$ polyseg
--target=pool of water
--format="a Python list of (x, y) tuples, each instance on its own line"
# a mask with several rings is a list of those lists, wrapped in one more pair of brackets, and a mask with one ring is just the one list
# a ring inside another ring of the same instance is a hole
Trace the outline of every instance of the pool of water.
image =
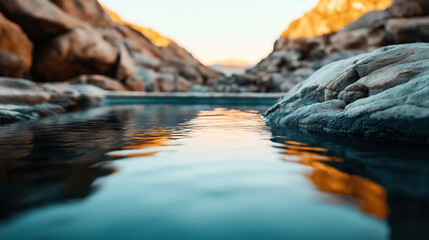
[(0, 239), (286, 239), (429, 239), (429, 155), (427, 147), (377, 141), (348, 135), (320, 135), (287, 128), (271, 128), (266, 126), (260, 115), (269, 106), (158, 105), (107, 106), (80, 112), (48, 117), (37, 121), (0, 126)]

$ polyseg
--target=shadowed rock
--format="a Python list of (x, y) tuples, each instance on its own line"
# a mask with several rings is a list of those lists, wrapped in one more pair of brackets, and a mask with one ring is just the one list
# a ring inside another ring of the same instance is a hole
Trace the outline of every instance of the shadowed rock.
[(21, 76), (30, 69), (32, 62), (32, 57), (33, 45), (26, 35), (18, 25), (10, 21), (0, 12), (0, 75), (4, 76), (15, 77), (19, 77)]

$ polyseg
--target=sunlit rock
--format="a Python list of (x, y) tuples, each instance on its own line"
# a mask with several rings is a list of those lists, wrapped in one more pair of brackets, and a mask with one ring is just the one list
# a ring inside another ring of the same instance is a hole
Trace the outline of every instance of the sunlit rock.
[(365, 13), (374, 10), (383, 10), (391, 5), (392, 0), (320, 0), (316, 7), (306, 13), (300, 18), (291, 23), (287, 29), (280, 35), (284, 38), (299, 38), (304, 37), (308, 38), (330, 33), (334, 32), (339, 30), (360, 17)]

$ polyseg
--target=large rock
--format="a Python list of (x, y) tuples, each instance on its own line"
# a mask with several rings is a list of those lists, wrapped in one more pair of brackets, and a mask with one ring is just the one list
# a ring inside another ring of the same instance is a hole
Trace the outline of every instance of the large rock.
[(336, 62), (324, 67), (289, 91), (282, 100), (266, 112), (264, 116), (267, 121), (272, 124), (294, 126), (321, 131), (350, 133), (383, 138), (401, 140), (429, 144), (429, 63), (427, 59), (429, 55), (429, 43), (418, 43), (417, 44), (401, 45), (386, 47), (368, 54), (364, 54), (341, 61)]
[(70, 15), (63, 11), (50, 1), (46, 0), (15, 0), (11, 1), (7, 0), (2, 0), (0, 3), (0, 11), (6, 15), (10, 19), (21, 26), (27, 35), (34, 41), (39, 41), (63, 34), (75, 28), (83, 27), (85, 24), (77, 19), (70, 16)]
[(109, 76), (114, 76), (119, 51), (107, 42), (96, 32), (85, 29), (75, 29), (67, 33), (59, 36), (37, 47), (35, 53), (33, 72), (37, 78), (48, 82), (57, 81), (65, 81), (83, 74), (97, 74)]
[(3, 104), (28, 105), (34, 105), (46, 103), (50, 101), (50, 95), (40, 86), (33, 82), (24, 79), (12, 78), (0, 77), (0, 103)]
[(93, 85), (102, 89), (110, 91), (127, 91), (127, 89), (120, 83), (114, 79), (101, 75), (82, 75), (69, 81), (72, 84), (88, 84)]
[(0, 75), (5, 76), (15, 77), (19, 77), (29, 70), (31, 66), (32, 62), (32, 57), (33, 45), (26, 35), (18, 25), (8, 20), (4, 15), (0, 13)]
[(98, 2), (97, 0), (87, 0), (83, 1), (69, 0), (50, 0), (54, 3), (61, 9), (65, 12), (74, 17), (95, 27), (109, 28), (113, 28), (115, 25), (109, 16), (107, 12), (105, 12)]

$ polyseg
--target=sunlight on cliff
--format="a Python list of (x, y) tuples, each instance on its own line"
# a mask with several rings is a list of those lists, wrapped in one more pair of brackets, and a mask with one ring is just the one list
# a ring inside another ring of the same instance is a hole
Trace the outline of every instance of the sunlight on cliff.
[(123, 24), (129, 26), (137, 31), (141, 33), (149, 39), (154, 45), (159, 46), (157, 47), (167, 46), (173, 42), (172, 40), (166, 37), (161, 35), (152, 29), (150, 28), (145, 28), (132, 23), (126, 21), (120, 18), (120, 16), (106, 7), (106, 6), (102, 5), (102, 6), (107, 13), (108, 13), (112, 20), (118, 23)]
[(369, 11), (376, 10), (383, 10), (390, 6), (393, 0), (320, 0), (316, 7), (304, 14), (304, 16), (296, 20), (290, 24), (286, 31), (280, 37), (287, 38), (313, 37), (334, 32), (339, 30)]
[(285, 161), (292, 156), (300, 159), (298, 163), (314, 168), (314, 170), (308, 177), (312, 182), (320, 191), (331, 194), (338, 194), (348, 196), (358, 200), (360, 209), (364, 212), (378, 217), (382, 219), (386, 219), (389, 212), (387, 202), (386, 190), (380, 185), (369, 180), (353, 175), (347, 174), (323, 162), (330, 162), (335, 161), (340, 162), (343, 160), (337, 157), (326, 156), (318, 153), (319, 152), (326, 152), (327, 150), (322, 148), (312, 147), (305, 144), (293, 142), (286, 142), (286, 150), (282, 153), (288, 157)]

